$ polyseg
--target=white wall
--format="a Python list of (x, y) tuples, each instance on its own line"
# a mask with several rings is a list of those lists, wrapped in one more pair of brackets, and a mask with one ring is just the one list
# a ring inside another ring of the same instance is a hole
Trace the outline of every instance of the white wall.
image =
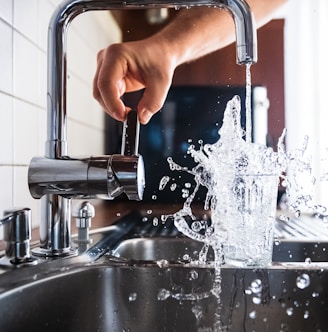
[[(55, 8), (61, 2), (58, 0), (0, 0), (0, 127), (0, 216), (5, 209), (20, 206), (32, 207), (33, 223), (34, 227), (38, 225), (40, 212), (39, 201), (32, 199), (28, 191), (27, 178), (28, 165), (32, 157), (44, 155), (44, 149), (46, 137), (46, 69), (47, 29), (50, 17)], [(70, 28), (68, 42), (68, 64), (69, 68), (68, 91), (68, 135), (69, 153), (73, 155), (80, 155), (99, 154), (103, 153), (104, 127), (103, 112), (96, 102), (92, 99), (92, 81), (95, 70), (97, 51), (111, 43), (120, 41), (121, 36), (119, 30), (111, 16), (105, 12), (89, 12), (78, 17), (74, 20)], [(0, 240), (2, 236), (2, 231), (0, 227)]]
[(327, 62), (328, 46), (327, 40), (328, 32), (328, 0), (289, 0), (285, 8), (285, 81), (287, 144), (289, 150), (301, 147), (304, 136), (309, 135), (309, 145), (308, 154), (312, 156), (313, 164), (313, 173), (317, 180), (313, 188), (315, 204), (321, 204), (328, 207), (328, 132), (327, 128), (328, 118), (327, 88), (328, 70)]

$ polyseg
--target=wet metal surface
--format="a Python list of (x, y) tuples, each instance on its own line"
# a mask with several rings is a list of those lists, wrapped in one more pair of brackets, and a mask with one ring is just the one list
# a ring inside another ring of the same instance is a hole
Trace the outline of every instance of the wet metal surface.
[[(147, 231), (138, 221), (134, 222), (130, 218), (138, 219), (136, 215), (130, 215), (117, 224), (93, 235), (94, 242), (88, 253), (78, 257), (47, 261), (34, 267), (18, 269), (0, 275), (0, 306), (1, 310), (0, 331), (112, 331), (150, 332), (157, 331), (211, 331), (216, 320), (218, 301), (212, 292), (216, 274), (212, 264), (197, 265), (191, 262), (197, 255), (203, 244), (182, 237), (174, 231), (161, 226), (155, 231), (153, 226)], [(265, 269), (241, 269), (227, 266), (221, 269), (221, 322), (233, 332), (263, 331), (326, 331), (328, 327), (327, 319), (328, 309), (328, 266), (324, 243), (304, 242), (279, 240), (275, 246), (274, 259), (277, 263)]]

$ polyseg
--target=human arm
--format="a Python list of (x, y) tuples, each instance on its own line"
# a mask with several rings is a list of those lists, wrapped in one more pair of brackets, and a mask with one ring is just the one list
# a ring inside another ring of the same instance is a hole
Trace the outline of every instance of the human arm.
[[(134, 91), (145, 88), (144, 94), (139, 103), (138, 107), (139, 119), (144, 124), (148, 122), (152, 115), (162, 107), (172, 80), (175, 68), (183, 63), (188, 62), (231, 44), (235, 38), (235, 33), (233, 20), (227, 11), (205, 7), (199, 7), (182, 10), (176, 19), (155, 35), (143, 40), (119, 44), (114, 44), (99, 52), (97, 61), (97, 70), (94, 81), (94, 96), (111, 116), (119, 120), (124, 120), (129, 108), (122, 103), (121, 96), (126, 92)], [(258, 0), (248, 0), (258, 26), (265, 24), (270, 19), (271, 13), (287, 0), (272, 0), (268, 1)]]

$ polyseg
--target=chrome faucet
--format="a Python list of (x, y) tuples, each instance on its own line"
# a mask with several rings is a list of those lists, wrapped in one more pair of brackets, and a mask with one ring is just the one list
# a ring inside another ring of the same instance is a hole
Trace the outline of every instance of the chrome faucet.
[(48, 68), (47, 137), (45, 157), (33, 158), (29, 170), (29, 185), (32, 196), (36, 198), (42, 198), (42, 211), (40, 227), (40, 248), (33, 253), (48, 256), (63, 256), (72, 254), (70, 229), (71, 207), (70, 198), (105, 197), (112, 199), (124, 191), (130, 199), (141, 199), (144, 185), (142, 157), (135, 150), (130, 156), (120, 155), (80, 158), (72, 158), (67, 156), (67, 138), (66, 85), (67, 70), (66, 65), (66, 39), (68, 27), (72, 20), (81, 13), (92, 10), (103, 10), (172, 7), (176, 8), (205, 5), (228, 9), (234, 20), (236, 31), (236, 60), (238, 64), (253, 63), (257, 61), (256, 31), (251, 11), (245, 0), (200, 0), (196, 1), (136, 0), (65, 0), (56, 10), (52, 16), (49, 26), (48, 37)]
[(70, 225), (71, 212), (70, 198), (93, 198), (112, 199), (123, 193), (131, 200), (142, 200), (144, 185), (144, 166), (142, 156), (138, 155), (139, 125), (137, 112), (130, 111), (123, 126), (121, 154), (117, 154), (105, 156), (75, 158), (63, 155), (55, 158), (45, 157), (34, 157), (30, 164), (28, 176), (30, 193), (35, 198), (42, 198), (47, 218), (41, 220), (40, 229), (41, 246), (33, 250), (34, 255), (45, 256), (66, 256), (77, 252), (71, 248)]

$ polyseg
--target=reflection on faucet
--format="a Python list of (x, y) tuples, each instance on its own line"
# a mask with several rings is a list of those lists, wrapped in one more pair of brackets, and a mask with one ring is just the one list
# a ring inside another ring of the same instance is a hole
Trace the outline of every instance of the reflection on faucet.
[[(233, 17), (236, 29), (236, 42), (237, 64), (257, 62), (256, 32), (250, 8), (244, 0), (175, 1), (159, 0), (148, 1), (144, 0), (130, 0), (122, 2), (121, 0), (69, 0), (63, 2), (54, 13), (50, 22), (48, 36), (48, 115), (46, 153), (46, 158), (33, 158), (29, 172), (29, 182), (32, 195), (37, 198), (42, 196), (42, 217), (40, 227), (40, 235), (41, 247), (38, 253), (43, 255), (56, 256), (68, 255), (72, 252), (70, 244), (70, 197), (90, 197), (102, 195), (107, 195), (110, 199), (123, 191), (131, 194), (132, 199), (141, 198), (143, 185), (143, 169), (141, 156), (135, 156), (133, 163), (126, 156), (106, 156), (80, 159), (67, 157), (67, 142), (66, 83), (67, 72), (66, 65), (66, 37), (69, 24), (78, 15), (86, 11), (95, 10), (130, 9), (138, 9), (142, 6), (151, 8), (172, 7), (184, 7), (205, 5), (228, 9)], [(120, 177), (124, 184), (119, 183)], [(131, 178), (133, 183), (131, 187)]]

